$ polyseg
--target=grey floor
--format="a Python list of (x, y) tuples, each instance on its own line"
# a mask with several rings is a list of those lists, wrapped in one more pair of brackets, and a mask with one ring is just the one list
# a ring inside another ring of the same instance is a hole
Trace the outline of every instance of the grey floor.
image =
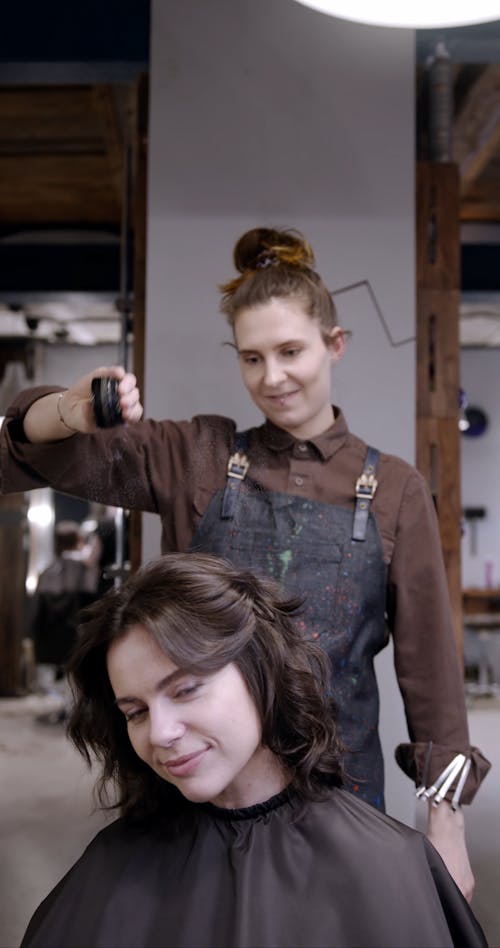
[[(50, 700), (29, 696), (25, 698), (0, 700), (0, 873), (0, 948), (17, 948), (33, 910), (79, 855), (87, 842), (105, 822), (103, 815), (93, 811), (92, 796), (93, 779), (67, 741), (62, 726), (48, 726), (35, 722), (36, 714), (49, 706)], [(483, 699), (476, 702), (470, 712), (471, 738), (494, 763), (494, 770), (486, 780), (474, 805), (466, 811), (469, 849), (476, 878), (476, 890), (473, 907), (484, 929), (491, 948), (500, 948), (500, 701)]]
[(93, 811), (92, 790), (94, 781), (82, 761), (65, 738), (62, 726), (35, 723), (36, 715), (55, 706), (53, 701), (30, 696), (26, 698), (0, 700), (0, 940), (0, 948), (17, 948), (33, 910), (80, 854), (86, 844), (104, 823), (103, 815)]

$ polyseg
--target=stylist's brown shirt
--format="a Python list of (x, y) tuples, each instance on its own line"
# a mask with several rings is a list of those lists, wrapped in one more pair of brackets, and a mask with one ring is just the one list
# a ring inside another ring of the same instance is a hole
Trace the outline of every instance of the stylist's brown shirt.
[[(1, 439), (1, 486), (3, 494), (46, 486), (96, 502), (157, 513), (162, 521), (162, 551), (185, 551), (215, 491), (224, 486), (228, 459), (233, 450), (234, 421), (220, 416), (200, 415), (189, 421), (148, 421), (42, 445), (27, 443), (21, 422), (29, 406), (37, 399), (55, 389), (44, 387), (22, 393), (8, 412)], [(432, 753), (425, 781), (428, 786), (457, 753), (470, 754), (463, 681), (455, 643), (437, 522), (432, 500), (422, 475), (401, 459), (382, 453), (377, 472), (378, 486), (372, 506), (381, 538), (388, 573), (386, 606), (388, 627), (394, 640), (396, 674), (403, 698), (411, 743), (398, 745), (396, 754), (399, 765), (419, 784), (422, 780), (428, 744), (432, 741)], [(363, 467), (367, 444), (349, 432), (342, 413), (336, 408), (336, 421), (326, 433), (302, 442), (269, 422), (251, 430), (248, 451), (252, 478), (265, 488), (353, 509), (355, 483)], [(470, 802), (489, 765), (479, 751), (472, 749), (472, 766), (461, 802)]]

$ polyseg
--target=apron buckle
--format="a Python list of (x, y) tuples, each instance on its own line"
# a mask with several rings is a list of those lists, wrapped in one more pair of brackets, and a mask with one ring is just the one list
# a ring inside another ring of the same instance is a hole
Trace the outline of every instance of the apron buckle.
[(355, 493), (357, 498), (372, 500), (375, 494), (378, 484), (378, 482), (373, 474), (368, 474), (363, 472), (356, 482)]
[(227, 476), (240, 480), (244, 479), (248, 471), (250, 464), (245, 454), (237, 452), (229, 457), (227, 468)]

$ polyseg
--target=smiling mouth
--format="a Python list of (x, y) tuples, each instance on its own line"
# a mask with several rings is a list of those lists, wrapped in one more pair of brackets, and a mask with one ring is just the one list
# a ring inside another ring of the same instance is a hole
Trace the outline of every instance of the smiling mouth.
[(184, 776), (190, 774), (195, 770), (203, 756), (209, 748), (206, 747), (197, 752), (167, 761), (163, 762), (162, 765), (172, 776)]
[(296, 395), (298, 390), (293, 391), (284, 393), (276, 395), (270, 395), (266, 397), (275, 404), (277, 403), (281, 405), (285, 405), (289, 401), (292, 396)]

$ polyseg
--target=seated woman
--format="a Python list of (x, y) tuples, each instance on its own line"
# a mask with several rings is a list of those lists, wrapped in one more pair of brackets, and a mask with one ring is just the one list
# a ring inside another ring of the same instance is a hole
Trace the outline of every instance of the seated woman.
[(75, 699), (68, 732), (89, 763), (96, 757), (102, 765), (99, 798), (120, 808), (121, 816), (98, 834), (75, 865), (35, 912), (22, 942), (23, 948), (154, 948), (312, 948), (318, 946), (421, 948), (484, 948), (486, 943), (478, 923), (435, 850), (425, 836), (385, 815), (342, 789), (341, 755), (327, 692), (329, 673), (324, 652), (303, 638), (293, 619), (299, 603), (285, 598), (278, 587), (211, 555), (171, 553), (152, 562), (89, 608), (70, 670)]

